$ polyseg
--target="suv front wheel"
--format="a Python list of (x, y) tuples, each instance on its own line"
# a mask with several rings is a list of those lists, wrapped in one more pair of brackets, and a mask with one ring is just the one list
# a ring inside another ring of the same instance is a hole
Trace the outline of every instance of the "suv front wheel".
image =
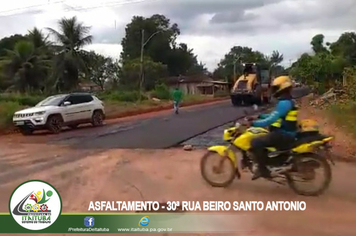
[(101, 110), (98, 110), (94, 111), (94, 112), (92, 116), (92, 120), (91, 122), (94, 127), (101, 126), (103, 125), (104, 117), (104, 115), (102, 111)]
[(47, 128), (51, 133), (55, 134), (60, 133), (63, 125), (63, 120), (61, 116), (59, 115), (52, 115), (54, 116), (50, 116), (47, 120), (47, 125), (46, 123)]

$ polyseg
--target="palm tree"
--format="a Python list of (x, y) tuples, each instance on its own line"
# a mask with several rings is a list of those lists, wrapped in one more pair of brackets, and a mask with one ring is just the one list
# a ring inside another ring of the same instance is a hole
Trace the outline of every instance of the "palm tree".
[(284, 59), (284, 58), (283, 54), (280, 54), (279, 51), (273, 51), (271, 56), (270, 59), (273, 66), (275, 66), (281, 63)]
[(55, 80), (55, 88), (60, 89), (68, 90), (76, 86), (79, 82), (79, 71), (86, 73), (87, 71), (83, 58), (82, 53), (82, 48), (92, 42), (92, 37), (89, 33), (91, 27), (85, 26), (80, 22), (78, 22), (77, 17), (66, 19), (68, 18), (63, 18), (58, 22), (59, 28), (59, 32), (51, 28), (47, 28), (54, 37), (59, 44), (55, 59), (55, 68), (53, 72), (53, 76)]
[(29, 30), (28, 35), (29, 40), (31, 41), (36, 49), (41, 49), (50, 47), (52, 43), (48, 40), (49, 36), (50, 35), (47, 35), (45, 36), (42, 31), (35, 27), (31, 30)]
[(271, 77), (274, 73), (276, 68), (284, 59), (284, 58), (283, 54), (280, 54), (279, 51), (273, 51), (271, 56), (267, 56), (266, 55), (265, 60), (268, 66), (269, 70), (269, 73)]
[(41, 55), (37, 54), (35, 47), (32, 42), (26, 41), (20, 41), (15, 44), (14, 50), (6, 50), (7, 54), (0, 62), (1, 67), (5, 69), (6, 76), (10, 81), (12, 88), (18, 90), (22, 92), (28, 92), (33, 90), (37, 90), (42, 88), (48, 71), (50, 68), (50, 61), (45, 58)]
[[(45, 35), (42, 31), (35, 27), (31, 30), (28, 31), (28, 33), (27, 37), (32, 44), (34, 45), (36, 52), (37, 55), (42, 57), (44, 59), (50, 61), (53, 59), (54, 55), (55, 48), (53, 48), (53, 44), (52, 43), (49, 39), (49, 34)], [(53, 83), (52, 79), (51, 81), (50, 72), (53, 70), (47, 70), (45, 75), (46, 79), (44, 84), (42, 88), (42, 90), (50, 91)]]

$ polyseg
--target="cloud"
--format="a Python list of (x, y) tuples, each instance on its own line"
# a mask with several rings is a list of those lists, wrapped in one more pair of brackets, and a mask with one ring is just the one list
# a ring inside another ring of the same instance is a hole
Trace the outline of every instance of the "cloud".
[(255, 19), (258, 17), (257, 15), (253, 13), (249, 13), (243, 12), (239, 14), (237, 14), (234, 12), (226, 12), (225, 14), (219, 13), (220, 14), (215, 14), (210, 21), (210, 23), (214, 24), (225, 23), (232, 23), (248, 21)]
[(85, 47), (84, 49), (88, 51), (94, 51), (105, 56), (110, 57), (115, 59), (119, 59), (120, 58), (120, 54), (122, 50), (122, 46), (118, 44), (99, 44), (95, 43)]
[[(91, 32), (94, 37), (94, 43), (88, 47), (106, 55), (119, 56), (121, 49), (121, 40), (125, 33), (125, 27), (136, 14), (148, 17), (154, 14), (164, 14), (174, 23), (178, 23), (181, 30), (181, 35), (177, 41), (186, 43), (198, 54), (198, 59), (205, 63), (211, 71), (223, 56), (235, 45), (248, 46), (266, 53), (278, 50), (286, 56), (285, 64), (289, 64), (289, 60), (294, 60), (304, 52), (310, 50), (310, 40), (316, 34), (323, 33), (326, 37), (326, 41), (335, 41), (343, 31), (355, 30), (356, 24), (354, 17), (356, 13), (356, 0), (344, 0), (340, 1), (334, 0), (103, 0), (99, 2), (94, 0), (50, 0), (63, 3), (48, 4), (48, 0), (27, 0), (27, 5), (39, 4), (44, 6), (30, 8), (33, 14), (0, 17), (0, 37), (8, 36), (15, 33), (26, 33), (28, 29), (36, 26), (40, 28), (49, 27), (56, 28), (57, 20), (64, 16), (69, 17), (76, 15), (80, 21), (92, 26)], [(3, 2), (1, 14), (12, 9), (24, 6), (25, 1), (17, 0)]]

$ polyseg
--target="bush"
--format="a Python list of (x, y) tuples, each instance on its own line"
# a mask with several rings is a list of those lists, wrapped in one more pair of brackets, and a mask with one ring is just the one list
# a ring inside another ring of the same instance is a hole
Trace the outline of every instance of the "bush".
[(0, 102), (14, 102), (20, 104), (18, 105), (27, 106), (34, 106), (39, 102), (44, 99), (44, 97), (36, 95), (10, 94), (1, 94), (0, 97)]
[(162, 84), (157, 84), (159, 85), (156, 85), (154, 90), (152, 94), (155, 97), (159, 99), (165, 100), (169, 100), (171, 97), (171, 95), (169, 89), (166, 85)]
[(0, 127), (1, 129), (9, 127), (10, 124), (12, 124), (12, 120), (13, 116), (14, 113), (22, 108), (22, 106), (17, 102), (0, 102)]
[[(140, 97), (140, 93), (137, 91), (114, 91), (114, 92), (99, 94), (98, 95), (99, 98), (103, 100), (119, 101), (124, 102), (134, 102), (138, 101)], [(143, 100), (147, 99), (147, 97), (143, 96), (142, 98)]]

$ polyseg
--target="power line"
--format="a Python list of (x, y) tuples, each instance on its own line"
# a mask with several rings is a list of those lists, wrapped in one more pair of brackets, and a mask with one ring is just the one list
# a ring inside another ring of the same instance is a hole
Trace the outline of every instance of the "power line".
[(70, 6), (69, 5), (70, 9), (65, 9), (65, 11), (70, 11), (70, 10), (79, 12), (84, 11), (88, 11), (100, 8), (110, 7), (114, 7), (122, 5), (126, 5), (133, 4), (142, 3), (147, 1), (151, 2), (158, 1), (160, 0), (125, 0), (127, 1), (115, 2), (111, 2), (111, 4), (107, 4), (98, 6), (88, 7), (82, 8), (84, 7), (79, 7), (75, 8), (75, 7)]
[(9, 10), (1, 11), (0, 10), (0, 14), (3, 13), (7, 13), (15, 11), (19, 11), (24, 10), (33, 9), (32, 11), (28, 11), (15, 13), (7, 15), (0, 15), (0, 18), (8, 17), (17, 15), (26, 14), (37, 14), (43, 12), (43, 10), (37, 9), (36, 8), (49, 6), (50, 5), (62, 4), (65, 8), (64, 10), (65, 12), (72, 11), (80, 12), (84, 11), (88, 11), (100, 8), (110, 7), (114, 7), (122, 5), (134, 4), (141, 3), (148, 1), (152, 2), (155, 1), (160, 1), (158, 0), (133, 0), (115, 1), (104, 3), (105, 4), (89, 7), (81, 7), (69, 6), (71, 5), (64, 3), (67, 1), (65, 0), (61, 0), (52, 3), (44, 4), (40, 4), (27, 7), (18, 8)]
[[(100, 8), (109, 7), (113, 7), (122, 5), (133, 4), (140, 3), (148, 1), (149, 0), (128, 0), (126, 1), (117, 2), (105, 3), (104, 5), (88, 7), (77, 7), (69, 6), (69, 9), (65, 9), (64, 11), (78, 11), (76, 12), (88, 11)], [(156, 0), (150, 0), (150, 2), (154, 1)], [(67, 3), (66, 5), (68, 6)]]
[[(65, 0), (59, 0), (61, 1), (50, 2), (46, 4), (40, 4), (24, 7), (18, 8), (2, 11), (0, 11), (0, 14), (5, 13), (22, 10), (26, 10), (34, 8), (43, 7), (45, 6), (59, 4), (65, 2)], [(22, 14), (20, 13), (14, 13), (16, 14), (4, 15), (7, 16), (11, 16), (19, 14)], [(24, 13), (23, 11), (22, 13)], [(0, 17), (2, 17), (1, 15)]]

